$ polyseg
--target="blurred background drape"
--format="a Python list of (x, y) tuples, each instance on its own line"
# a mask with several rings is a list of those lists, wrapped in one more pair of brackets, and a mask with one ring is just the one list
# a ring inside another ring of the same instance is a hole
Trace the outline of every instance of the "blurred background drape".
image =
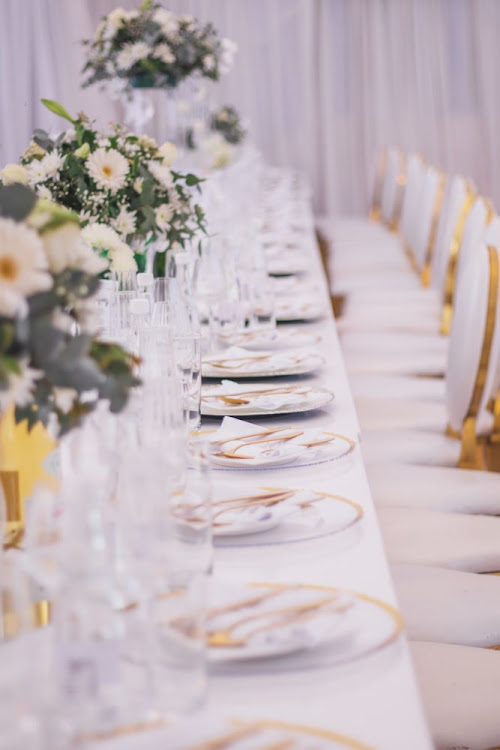
[[(316, 210), (330, 213), (357, 213), (367, 208), (373, 155), (380, 146), (388, 143), (419, 151), (443, 168), (473, 175), (479, 187), (500, 206), (500, 136), (500, 98), (496, 92), (500, 62), (500, 0), (165, 0), (164, 6), (214, 22), (222, 34), (236, 40), (240, 49), (234, 69), (222, 82), (216, 95), (220, 102), (234, 104), (251, 125), (254, 140), (271, 163), (294, 166), (306, 172), (314, 188)], [(136, 7), (139, 0), (0, 0), (0, 164), (16, 159), (23, 150), (35, 125), (57, 129), (62, 125), (39, 105), (40, 96), (58, 99), (73, 111), (82, 110), (104, 122), (117, 113), (112, 102), (96, 89), (79, 90), (82, 49), (77, 40), (92, 35), (101, 16), (117, 6)]]

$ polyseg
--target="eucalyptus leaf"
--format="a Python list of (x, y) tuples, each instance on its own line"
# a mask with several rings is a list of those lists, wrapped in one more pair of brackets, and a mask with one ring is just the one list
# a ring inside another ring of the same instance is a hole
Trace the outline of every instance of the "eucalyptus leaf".
[(32, 210), (37, 200), (36, 194), (29, 188), (21, 184), (14, 184), (0, 187), (0, 216), (12, 219), (19, 222), (26, 218)]

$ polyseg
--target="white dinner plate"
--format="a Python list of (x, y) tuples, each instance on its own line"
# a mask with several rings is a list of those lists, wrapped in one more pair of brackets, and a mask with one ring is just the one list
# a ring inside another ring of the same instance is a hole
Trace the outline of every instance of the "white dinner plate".
[(220, 428), (207, 433), (214, 466), (231, 470), (269, 469), (292, 463), (296, 466), (308, 466), (329, 461), (337, 461), (350, 455), (356, 446), (355, 441), (348, 437), (334, 432), (321, 429), (293, 427), (275, 427), (263, 428), (248, 422), (230, 417), (225, 417)]
[(308, 540), (343, 531), (358, 523), (364, 515), (360, 505), (342, 496), (305, 488), (297, 488), (256, 485), (240, 485), (224, 479), (217, 479), (214, 483), (212, 505), (213, 534), (218, 546), (266, 546)]
[[(320, 727), (263, 719), (250, 718), (235, 719), (233, 715), (221, 716), (221, 711), (215, 717), (212, 712), (178, 720), (168, 727), (165, 749), (174, 750), (375, 750), (344, 734)], [(149, 745), (147, 733), (142, 738), (141, 750), (158, 750), (158, 738), (152, 738)]]
[(204, 358), (202, 364), (202, 376), (206, 378), (248, 378), (273, 377), (311, 373), (319, 369), (325, 362), (324, 358), (315, 352), (305, 351), (293, 351), (284, 353), (278, 352), (254, 352), (235, 347), (227, 350), (221, 354), (213, 355)]
[(267, 271), (270, 276), (289, 276), (304, 273), (308, 270), (308, 263), (301, 254), (296, 253), (278, 255), (275, 257), (267, 258)]
[(359, 627), (355, 597), (346, 592), (335, 590), (318, 590), (313, 587), (288, 584), (272, 586), (234, 585), (214, 579), (209, 586), (209, 603), (206, 615), (206, 620), (209, 662), (213, 664), (261, 659), (279, 656), (313, 648), (345, 638)]
[(251, 330), (235, 336), (231, 338), (231, 343), (253, 351), (272, 350), (276, 350), (306, 347), (315, 345), (321, 342), (321, 335), (312, 333), (295, 328), (279, 328), (281, 329), (264, 330)]
[(316, 320), (324, 315), (325, 310), (324, 305), (311, 299), (295, 299), (291, 298), (287, 299), (278, 300), (276, 306), (276, 321), (281, 322), (306, 321)]
[(219, 385), (203, 385), (201, 395), (201, 415), (206, 416), (255, 416), (300, 413), (317, 409), (325, 406), (333, 400), (334, 394), (328, 388), (306, 385), (285, 384), (281, 385), (245, 385), (236, 383), (232, 381), (224, 381)]

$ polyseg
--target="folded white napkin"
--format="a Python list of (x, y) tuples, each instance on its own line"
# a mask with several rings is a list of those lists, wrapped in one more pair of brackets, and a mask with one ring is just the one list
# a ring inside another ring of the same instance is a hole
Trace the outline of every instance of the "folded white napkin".
[(258, 353), (236, 346), (231, 346), (221, 355), (211, 355), (204, 360), (206, 364), (213, 365), (223, 361), (226, 368), (231, 364), (231, 360), (234, 360), (235, 367), (242, 372), (248, 371), (265, 370), (273, 371), (291, 367), (297, 362), (297, 353), (279, 353), (268, 351), (259, 351)]
[[(295, 405), (303, 402), (307, 400), (307, 396), (301, 393), (287, 392), (289, 393), (268, 393), (261, 395), (252, 395), (248, 397), (251, 401), (251, 405), (267, 411), (271, 411), (282, 408), (291, 404)], [(244, 394), (249, 391), (257, 391), (257, 388), (240, 384), (230, 380), (222, 380), (222, 392), (226, 395), (233, 395)], [(272, 387), (266, 386), (266, 391), (270, 391)], [(276, 386), (277, 390), (286, 386)]]

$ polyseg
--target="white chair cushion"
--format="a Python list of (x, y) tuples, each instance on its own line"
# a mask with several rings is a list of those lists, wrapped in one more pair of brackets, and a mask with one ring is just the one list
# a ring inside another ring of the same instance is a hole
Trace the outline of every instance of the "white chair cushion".
[(410, 399), (443, 402), (445, 397), (445, 380), (438, 378), (427, 378), (404, 376), (358, 374), (352, 376), (350, 380), (351, 389), (355, 398), (361, 398)]
[(486, 750), (500, 744), (500, 722), (499, 717), (500, 695), (500, 652), (457, 645), (423, 642), (411, 642), (411, 650), (424, 704), (437, 750)]
[(411, 640), (440, 642), (482, 647), (490, 647), (500, 645), (500, 577), (425, 566), (400, 563), (390, 566), (400, 608), (405, 620), (408, 635)]
[(345, 363), (349, 374), (398, 375), (419, 375), (442, 376), (446, 366), (446, 354), (439, 351), (421, 352), (417, 351), (412, 353), (406, 352), (397, 352), (383, 353), (346, 350), (344, 354)]
[(492, 572), (500, 571), (500, 518), (480, 515), (471, 515), (405, 508), (388, 508), (378, 507), (377, 512), (387, 555), (391, 563), (402, 562), (414, 564), (448, 568), (473, 572)]
[(437, 335), (431, 335), (393, 331), (370, 332), (352, 331), (342, 335), (341, 343), (344, 352), (355, 352), (359, 351), (367, 354), (402, 353), (414, 353), (418, 351), (424, 353), (431, 352), (441, 354), (446, 362), (449, 343), (447, 338)]
[(459, 440), (444, 435), (445, 424), (442, 424), (441, 429), (433, 432), (416, 429), (412, 430), (365, 430), (362, 434), (361, 446), (366, 464), (380, 464), (395, 463), (457, 468), (462, 445)]
[(473, 471), (457, 468), (422, 466), (389, 463), (380, 465), (367, 465), (367, 473), (374, 502), (378, 506), (423, 509), (455, 513), (500, 515), (500, 474), (486, 471)]
[(405, 399), (365, 398), (355, 396), (356, 410), (362, 430), (386, 430), (419, 428), (438, 432), (444, 430), (446, 426), (446, 412), (444, 404), (433, 401), (403, 400)]

